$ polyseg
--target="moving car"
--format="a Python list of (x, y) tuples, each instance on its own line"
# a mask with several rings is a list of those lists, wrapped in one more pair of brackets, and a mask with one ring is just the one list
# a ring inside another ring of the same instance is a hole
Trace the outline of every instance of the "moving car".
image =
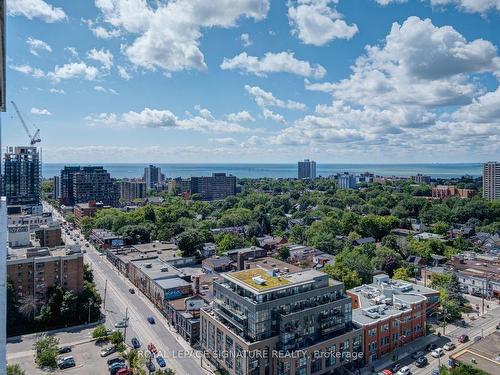
[(133, 349), (137, 349), (141, 347), (141, 345), (139, 341), (136, 337), (133, 337), (131, 340), (132, 346), (135, 348)]
[(127, 322), (124, 320), (120, 321), (116, 323), (115, 323), (114, 327), (117, 328), (123, 328), (127, 327)]
[(129, 293), (131, 294), (135, 294), (135, 289), (131, 288), (129, 288)]
[(443, 346), (443, 348), (444, 350), (449, 351), (454, 350), (456, 347), (454, 343), (450, 342), (449, 342), (447, 343)]
[(482, 336), (476, 336), (473, 338), (474, 342), (480, 341), (482, 338)]
[(110, 347), (102, 349), (100, 353), (101, 357), (105, 357), (116, 352), (116, 348), (114, 346), (110, 346)]
[(148, 322), (151, 324), (155, 324), (155, 320), (154, 318), (150, 316), (150, 317), (147, 318)]
[(149, 343), (148, 345), (148, 349), (151, 353), (156, 354), (158, 353), (158, 351), (154, 344), (153, 343)]
[(58, 351), (59, 354), (63, 354), (71, 352), (72, 350), (70, 346), (62, 346), (64, 347), (60, 347)]
[(386, 369), (379, 371), (377, 375), (393, 375), (391, 371), (389, 369)]
[(462, 335), (458, 338), (458, 340), (460, 343), (464, 343), (468, 341), (469, 341), (469, 339), (468, 335), (464, 335), (466, 334)]
[(420, 357), (416, 360), (415, 365), (420, 368), (426, 366), (428, 363), (427, 357), (423, 356), (421, 357)]
[(410, 375), (411, 373), (411, 371), (409, 367), (407, 366), (405, 366), (401, 368), (397, 373), (397, 375)]
[(412, 358), (416, 360), (417, 359), (425, 355), (426, 354), (422, 351), (418, 351), (412, 354)]
[(156, 359), (157, 362), (160, 367), (162, 368), (166, 366), (166, 362), (162, 356), (157, 356)]
[(431, 352), (431, 354), (434, 358), (438, 358), (444, 355), (444, 350), (441, 348), (437, 348)]

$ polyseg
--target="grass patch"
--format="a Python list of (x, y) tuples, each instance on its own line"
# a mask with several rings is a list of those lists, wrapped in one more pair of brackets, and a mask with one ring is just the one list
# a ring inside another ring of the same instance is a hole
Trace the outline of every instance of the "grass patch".
[[(262, 290), (271, 289), (276, 287), (283, 286), (289, 284), (289, 281), (281, 277), (274, 277), (270, 275), (263, 269), (255, 268), (257, 269), (253, 269), (236, 272), (231, 274), (231, 278), (232, 277), (259, 291)], [(255, 277), (258, 276), (266, 281), (261, 285), (253, 281), (253, 277)]]

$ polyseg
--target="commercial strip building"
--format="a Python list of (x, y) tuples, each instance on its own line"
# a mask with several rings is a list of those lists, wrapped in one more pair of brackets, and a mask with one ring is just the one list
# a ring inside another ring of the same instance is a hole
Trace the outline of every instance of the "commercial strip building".
[(333, 280), (323, 273), (312, 269), (289, 273), (258, 267), (235, 272), (222, 274), (223, 280), (213, 282), (214, 296), (212, 306), (201, 310), (201, 342), (202, 348), (216, 367), (235, 375), (277, 374), (282, 375), (328, 373), (338, 367), (349, 365), (362, 349), (363, 336), (362, 329), (355, 329), (351, 319), (351, 299), (345, 295), (342, 283)]
[(463, 293), (473, 294), (487, 298), (495, 298), (500, 301), (500, 269), (500, 261), (498, 257), (486, 257), (472, 253), (467, 255), (463, 254), (453, 256), (451, 263), (452, 269), (457, 275)]
[(298, 178), (301, 179), (315, 179), (316, 177), (316, 162), (308, 159), (303, 160), (305, 161), (299, 161), (298, 164)]
[(67, 290), (72, 291), (76, 294), (80, 294), (83, 290), (83, 277), (84, 269), (83, 254), (78, 246), (69, 246), (65, 247), (59, 247), (51, 249), (47, 248), (35, 247), (19, 249), (9, 249), (7, 257), (7, 274), (9, 279), (12, 283), (18, 299), (32, 298), (37, 306), (43, 305), (46, 301), (46, 295), (49, 288), (58, 285)]
[(101, 250), (111, 249), (123, 247), (125, 243), (122, 236), (117, 235), (111, 231), (104, 229), (92, 229), (89, 235), (89, 241), (97, 248)]
[(388, 275), (383, 274), (374, 276), (372, 284), (364, 285), (348, 290), (347, 293), (352, 299), (353, 312), (352, 319), (355, 324), (363, 328), (364, 341), (365, 365), (380, 358), (384, 355), (393, 352), (418, 338), (426, 335), (426, 316), (428, 305), (436, 306), (439, 301), (439, 291), (408, 282), (390, 279)]
[(483, 163), (483, 198), (490, 200), (500, 199), (500, 162), (493, 162)]

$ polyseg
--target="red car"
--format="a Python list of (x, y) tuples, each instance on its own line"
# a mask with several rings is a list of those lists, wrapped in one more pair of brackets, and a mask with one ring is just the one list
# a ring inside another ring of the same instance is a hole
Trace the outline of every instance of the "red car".
[(458, 339), (458, 340), (460, 343), (464, 343), (468, 341), (469, 341), (469, 337), (466, 335), (461, 335)]
[(149, 343), (148, 345), (148, 349), (151, 353), (156, 354), (158, 353), (158, 351), (154, 344), (153, 343)]

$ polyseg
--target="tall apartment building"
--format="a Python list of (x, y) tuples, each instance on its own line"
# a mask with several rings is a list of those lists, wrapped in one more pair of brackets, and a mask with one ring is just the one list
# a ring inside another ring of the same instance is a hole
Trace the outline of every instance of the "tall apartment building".
[(483, 198), (490, 200), (500, 199), (500, 163), (495, 161), (496, 162), (488, 162), (483, 164)]
[(426, 334), (426, 313), (428, 304), (435, 305), (439, 303), (439, 292), (423, 286), (397, 280), (391, 280), (387, 274), (373, 276), (373, 283), (348, 290), (347, 293), (352, 299), (353, 312), (352, 319), (358, 326), (362, 327), (364, 334), (364, 345), (363, 350), (366, 365), (389, 353), (396, 352), (403, 346)]
[(355, 189), (357, 186), (356, 178), (354, 175), (348, 174), (340, 174), (338, 178), (338, 183), (337, 185), (339, 189)]
[(49, 288), (53, 286), (58, 285), (65, 289), (79, 294), (83, 292), (83, 254), (79, 247), (63, 247), (51, 249), (38, 247), (10, 250), (7, 257), (7, 276), (12, 283), (19, 300), (31, 297), (38, 306), (43, 305), (46, 301), (46, 295)]
[(55, 199), (57, 200), (61, 198), (61, 180), (60, 176), (54, 176), (53, 179), (53, 189), (52, 193), (53, 195), (53, 199)]
[(147, 188), (151, 189), (155, 188), (162, 183), (163, 179), (163, 176), (161, 172), (161, 168), (153, 165), (150, 165), (144, 169), (144, 181), (146, 182)]
[[(0, 197), (0, 228), (3, 228), (0, 231), (0, 322), (2, 322), (0, 325), (0, 374), (6, 374), (6, 305), (6, 293), (7, 271), (6, 263), (7, 255), (6, 245), (7, 241), (7, 232), (5, 229), (7, 226), (7, 203), (5, 197)], [(4, 3), (0, 3), (0, 8)]]
[(29, 146), (18, 146), (14, 147), (8, 147), (5, 154), (4, 169), (4, 192), (7, 198), (8, 205), (36, 205), (40, 203), (40, 160), (37, 148)]
[(417, 184), (430, 184), (431, 180), (431, 177), (427, 175), (423, 175), (419, 173), (419, 174), (416, 175), (411, 177), (412, 180)]
[(229, 196), (236, 194), (236, 177), (231, 175), (227, 175), (224, 173), (213, 173), (212, 176), (196, 177), (191, 177), (191, 194), (200, 194), (202, 200), (214, 200), (223, 199)]
[(173, 179), (169, 179), (167, 184), (168, 188), (168, 193), (173, 194), (180, 194), (189, 192), (191, 189), (191, 183), (190, 179), (183, 179), (180, 177), (178, 177)]
[(118, 187), (107, 171), (101, 166), (75, 167), (65, 167), (61, 172), (61, 193), (60, 204), (72, 206), (78, 203), (86, 203), (90, 201), (102, 202), (105, 205), (114, 206), (118, 206), (119, 194)]
[(146, 197), (147, 189), (147, 185), (145, 181), (139, 180), (123, 180), (118, 182), (120, 200), (125, 201), (123, 202), (129, 203), (136, 199), (141, 199)]
[(332, 280), (324, 273), (314, 270), (278, 273), (273, 269), (254, 268), (222, 274), (223, 280), (213, 282), (213, 301), (211, 307), (201, 310), (201, 345), (205, 353), (217, 368), (223, 369), (232, 375), (261, 375), (268, 374), (279, 375), (332, 373), (335, 368), (348, 365), (362, 349), (363, 337), (362, 330), (355, 328), (352, 323), (351, 300), (344, 292), (342, 283)]
[(315, 179), (316, 177), (316, 162), (308, 159), (303, 160), (305, 161), (299, 161), (298, 164), (298, 178), (301, 179)]

